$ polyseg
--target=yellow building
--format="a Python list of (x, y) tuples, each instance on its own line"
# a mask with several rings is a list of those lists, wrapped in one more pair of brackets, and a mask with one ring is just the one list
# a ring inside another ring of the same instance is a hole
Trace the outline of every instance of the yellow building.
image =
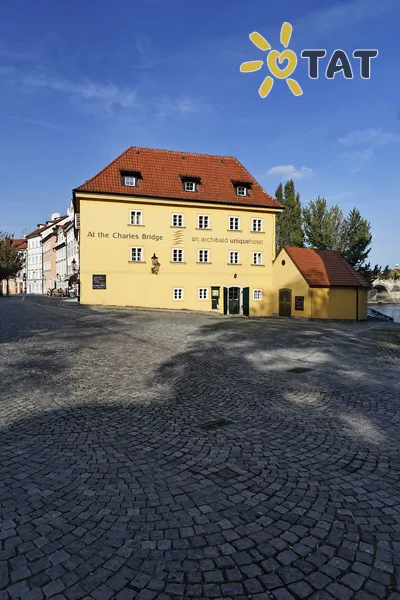
[(307, 248), (297, 248), (286, 246), (278, 255), (273, 264), (273, 278), (276, 290), (274, 298), (274, 313), (288, 317), (292, 316), (316, 319), (341, 319), (361, 321), (367, 319), (367, 293), (369, 285), (338, 252), (326, 250), (315, 250)]
[(273, 312), (276, 292), (272, 268), (275, 255), (275, 218), (282, 208), (278, 202), (266, 193), (236, 158), (131, 147), (98, 174), (73, 191), (74, 210), (79, 213), (80, 271), (80, 299), (84, 304), (209, 311), (228, 314), (268, 315)]

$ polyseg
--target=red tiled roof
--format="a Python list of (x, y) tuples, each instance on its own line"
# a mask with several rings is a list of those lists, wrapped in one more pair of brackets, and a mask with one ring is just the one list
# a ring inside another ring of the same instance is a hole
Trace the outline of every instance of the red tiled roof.
[(23, 250), (27, 249), (27, 242), (25, 238), (21, 238), (19, 239), (13, 239), (12, 245), (17, 248), (21, 250)]
[[(186, 200), (197, 202), (208, 202), (276, 208), (282, 208), (281, 204), (275, 199), (268, 195), (236, 158), (231, 157), (144, 148), (130, 147), (111, 163), (96, 175), (74, 190), (74, 192), (91, 192)], [(140, 172), (139, 187), (127, 187), (122, 184), (121, 171), (129, 172)], [(194, 178), (201, 178), (197, 192), (184, 192), (181, 177), (188, 177), (187, 173)], [(251, 182), (250, 196), (238, 197), (233, 182)]]
[(49, 228), (58, 223), (62, 220), (66, 218), (66, 215), (57, 218), (53, 221), (47, 221), (47, 224), (41, 227), (39, 227), (26, 236), (26, 238), (34, 237), (34, 236), (38, 235), (42, 232)]
[(362, 287), (369, 288), (370, 286), (368, 282), (343, 258), (339, 252), (331, 250), (318, 250), (307, 248), (301, 248), (286, 246), (284, 248), (307, 282), (312, 287), (332, 287), (336, 286), (351, 287)]

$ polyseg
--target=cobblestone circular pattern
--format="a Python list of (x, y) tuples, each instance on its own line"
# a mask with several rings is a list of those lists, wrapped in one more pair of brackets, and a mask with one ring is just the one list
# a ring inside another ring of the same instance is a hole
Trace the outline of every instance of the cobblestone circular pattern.
[[(399, 408), (398, 363), (379, 356), (374, 339), (364, 335), (340, 347), (337, 330), (323, 333), (320, 325), (265, 321), (232, 321), (178, 315), (137, 313), (100, 315), (27, 302), (21, 305), (7, 299), (0, 306), (7, 314), (1, 358), (3, 362), (0, 494), (3, 519), (0, 529), (0, 599), (17, 598), (173, 599), (206, 598), (259, 599), (400, 599), (400, 513)], [(33, 331), (8, 338), (11, 331), (29, 321)], [(295, 373), (301, 357), (309, 371)]]

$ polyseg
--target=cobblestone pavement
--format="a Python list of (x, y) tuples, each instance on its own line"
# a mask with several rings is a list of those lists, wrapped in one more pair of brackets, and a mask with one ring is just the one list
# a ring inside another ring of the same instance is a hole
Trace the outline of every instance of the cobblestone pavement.
[(76, 305), (60, 306), (58, 299), (0, 298), (0, 418), (2, 428), (0, 442), (0, 600), (18, 598), (152, 600), (216, 598), (233, 599), (394, 600), (400, 598), (400, 405), (399, 383), (400, 327), (384, 324), (327, 324), (269, 319), (230, 319), (188, 314), (90, 310)]

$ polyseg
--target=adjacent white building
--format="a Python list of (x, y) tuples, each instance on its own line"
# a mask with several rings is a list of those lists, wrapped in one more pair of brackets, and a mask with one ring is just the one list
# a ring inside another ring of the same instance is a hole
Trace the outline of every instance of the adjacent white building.
[(44, 287), (43, 250), (42, 240), (47, 237), (48, 234), (57, 222), (61, 221), (62, 219), (59, 213), (54, 213), (47, 222), (38, 224), (37, 229), (26, 236), (27, 242), (27, 283), (26, 290), (28, 294), (41, 294), (45, 293)]

